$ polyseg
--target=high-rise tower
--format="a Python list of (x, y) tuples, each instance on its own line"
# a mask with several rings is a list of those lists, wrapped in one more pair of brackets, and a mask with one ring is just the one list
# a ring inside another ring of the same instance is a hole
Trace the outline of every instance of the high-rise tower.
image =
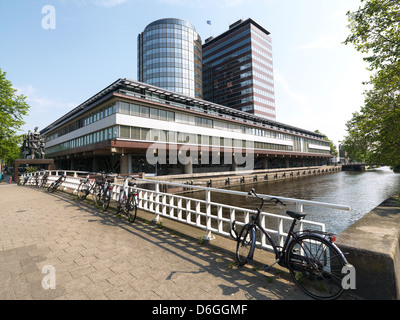
[(274, 82), (273, 71), (272, 46), (270, 32), (251, 19), (237, 21), (230, 26), (229, 30), (216, 37), (207, 38), (202, 48), (203, 54), (203, 99), (250, 113), (273, 120), (276, 120), (275, 111)]
[(190, 96), (198, 98), (202, 98), (202, 54), (201, 39), (193, 25), (187, 21), (181, 19), (169, 18), (155, 21), (149, 24), (138, 36), (138, 80), (142, 82)]

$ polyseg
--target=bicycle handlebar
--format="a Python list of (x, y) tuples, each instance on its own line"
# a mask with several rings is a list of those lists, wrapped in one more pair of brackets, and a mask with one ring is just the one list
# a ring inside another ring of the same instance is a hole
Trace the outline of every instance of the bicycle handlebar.
[(287, 206), (281, 200), (275, 197), (268, 197), (268, 199), (261, 197), (256, 193), (254, 188), (252, 188), (248, 193), (246, 199), (249, 196), (254, 196), (262, 201), (262, 203), (260, 207), (261, 208), (265, 200), (268, 201), (274, 201), (276, 205), (281, 204), (284, 206)]

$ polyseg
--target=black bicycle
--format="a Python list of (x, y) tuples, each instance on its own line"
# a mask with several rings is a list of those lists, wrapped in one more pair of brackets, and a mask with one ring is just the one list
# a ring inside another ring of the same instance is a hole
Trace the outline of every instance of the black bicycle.
[(93, 193), (96, 185), (95, 180), (95, 178), (90, 178), (91, 173), (89, 173), (86, 178), (81, 179), (77, 191), (78, 198), (82, 200), (86, 199), (89, 194), (90, 193), (94, 194), (93, 195), (93, 200), (96, 201), (96, 198), (94, 193)]
[(44, 173), (45, 174), (43, 174), (41, 179), (40, 179), (38, 187), (40, 187), (41, 188), (46, 186), (49, 174), (46, 170)]
[[(108, 209), (112, 195), (112, 188), (113, 190), (112, 182), (114, 182), (114, 175), (110, 175), (108, 174), (102, 173), (100, 177), (95, 180), (95, 184), (93, 193), (94, 195), (96, 204), (102, 207), (102, 210), (105, 211)], [(113, 178), (111, 179), (106, 179), (108, 178)]]
[(244, 225), (239, 234), (235, 231), (235, 222), (233, 222), (231, 230), (231, 236), (237, 241), (236, 256), (238, 263), (242, 266), (253, 259), (256, 243), (256, 230), (260, 229), (272, 246), (277, 260), (272, 265), (265, 267), (268, 271), (276, 262), (281, 266), (289, 269), (291, 275), (295, 282), (303, 291), (314, 299), (323, 300), (330, 300), (338, 298), (343, 292), (342, 280), (345, 275), (342, 271), (344, 266), (348, 264), (346, 259), (341, 251), (333, 242), (335, 238), (333, 234), (316, 230), (306, 230), (293, 232), (297, 222), (306, 216), (305, 212), (286, 211), (286, 214), (290, 216), (293, 220), (283, 247), (276, 245), (270, 235), (260, 224), (259, 219), (265, 200), (284, 205), (279, 199), (272, 197), (261, 197), (257, 195), (254, 189), (251, 189), (248, 195), (256, 197), (261, 200), (261, 205), (257, 210), (257, 214), (251, 218), (251, 222)]
[(58, 179), (50, 184), (48, 188), (48, 191), (52, 193), (56, 191), (58, 187), (62, 185), (62, 184), (66, 179), (67, 176), (65, 172), (58, 178)]
[[(137, 200), (138, 194), (136, 190), (132, 191), (131, 187), (133, 187), (137, 184), (131, 181), (127, 181), (130, 179), (135, 179), (134, 176), (128, 176), (124, 178), (124, 181), (122, 186), (122, 190), (120, 190), (120, 194), (117, 201), (117, 215), (119, 215), (121, 211), (126, 213), (130, 223), (133, 223), (136, 218), (137, 214)], [(119, 176), (118, 178), (122, 178), (124, 177)]]

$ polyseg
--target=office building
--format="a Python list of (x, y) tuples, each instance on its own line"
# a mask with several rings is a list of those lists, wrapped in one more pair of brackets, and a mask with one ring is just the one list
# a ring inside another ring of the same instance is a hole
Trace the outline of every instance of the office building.
[(202, 98), (202, 66), (201, 39), (193, 25), (185, 20), (169, 18), (155, 21), (149, 24), (138, 36), (138, 80), (142, 82), (192, 97)]
[(230, 26), (229, 30), (216, 37), (207, 38), (202, 48), (203, 56), (203, 99), (272, 120), (276, 119), (275, 107), (272, 46), (270, 32), (251, 19), (237, 21)]
[[(54, 158), (56, 168), (73, 170), (129, 173), (146, 172), (160, 175), (171, 174), (234, 170), (241, 166), (248, 165), (253, 169), (288, 167), (298, 167), (327, 164), (332, 157), (329, 153), (329, 144), (320, 134), (277, 122), (241, 111), (129, 79), (119, 79), (39, 132), (46, 137), (46, 158)], [(238, 161), (245, 159), (246, 163)]]

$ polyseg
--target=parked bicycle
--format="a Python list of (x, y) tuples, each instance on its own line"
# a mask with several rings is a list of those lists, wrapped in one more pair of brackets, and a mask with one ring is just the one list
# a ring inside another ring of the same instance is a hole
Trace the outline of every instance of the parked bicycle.
[(18, 181), (18, 184), (19, 186), (24, 185), (28, 182), (30, 178), (30, 174), (26, 174), (24, 177), (20, 177)]
[(288, 268), (293, 279), (298, 286), (307, 294), (315, 299), (326, 300), (330, 300), (338, 298), (343, 292), (342, 280), (345, 275), (342, 272), (344, 266), (349, 264), (340, 249), (333, 243), (335, 239), (333, 234), (316, 230), (293, 231), (297, 222), (305, 217), (307, 213), (291, 211), (285, 211), (293, 220), (283, 247), (276, 245), (270, 235), (260, 224), (259, 219), (265, 200), (275, 202), (275, 204), (284, 205), (279, 199), (272, 197), (267, 198), (258, 196), (253, 188), (247, 195), (257, 197), (261, 202), (260, 206), (257, 210), (256, 215), (251, 218), (251, 222), (244, 225), (239, 234), (235, 231), (235, 222), (232, 223), (231, 235), (237, 242), (236, 255), (237, 262), (242, 266), (252, 260), (256, 245), (256, 233), (258, 228), (264, 234), (273, 248), (276, 257), (276, 261), (265, 269), (268, 270), (276, 263), (283, 267)]
[(93, 191), (95, 187), (96, 183), (94, 182), (96, 181), (95, 178), (91, 178), (89, 177), (93, 174), (91, 173), (89, 173), (86, 178), (81, 179), (77, 191), (78, 198), (82, 200), (86, 199), (89, 194), (92, 193), (93, 195), (93, 200), (96, 201), (95, 195), (94, 195)]
[(67, 176), (65, 171), (58, 179), (50, 184), (48, 188), (48, 191), (52, 193), (56, 191), (58, 187), (62, 185), (62, 184), (66, 179)]
[(47, 171), (45, 171), (44, 174), (43, 174), (38, 186), (41, 188), (46, 186), (49, 174), (49, 172)]
[[(128, 220), (132, 224), (136, 218), (137, 212), (137, 198), (138, 194), (136, 190), (134, 191), (130, 190), (132, 186), (133, 188), (136, 184), (128, 179), (136, 179), (132, 176), (123, 177), (125, 178), (123, 183), (121, 192), (117, 202), (117, 214), (120, 214), (121, 211), (127, 214)], [(118, 178), (124, 178), (119, 175)]]
[[(114, 180), (115, 175), (113, 175), (102, 173), (100, 178), (96, 179), (93, 193), (94, 195), (96, 204), (102, 207), (102, 210), (105, 211), (108, 209), (112, 194), (112, 191), (113, 187), (111, 183), (115, 181)], [(113, 178), (111, 179), (106, 179), (108, 178)]]

